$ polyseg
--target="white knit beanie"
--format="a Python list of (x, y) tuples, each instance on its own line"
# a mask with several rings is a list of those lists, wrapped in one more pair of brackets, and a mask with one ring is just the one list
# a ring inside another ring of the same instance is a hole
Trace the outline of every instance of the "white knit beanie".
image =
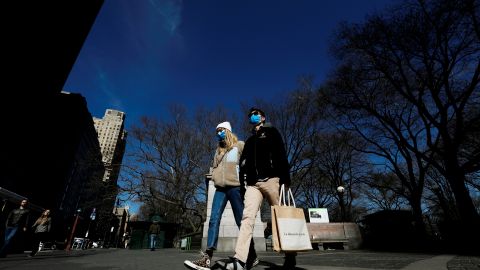
[(232, 131), (231, 124), (228, 122), (223, 122), (219, 124), (218, 124), (216, 128), (216, 129), (220, 128), (224, 128), (230, 131), (231, 133)]

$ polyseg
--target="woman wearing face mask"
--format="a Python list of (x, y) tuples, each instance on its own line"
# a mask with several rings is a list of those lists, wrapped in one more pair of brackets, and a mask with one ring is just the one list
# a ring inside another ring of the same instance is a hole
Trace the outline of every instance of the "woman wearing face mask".
[[(201, 258), (195, 261), (185, 260), (184, 265), (191, 269), (195, 269), (206, 270), (210, 269), (211, 261), (213, 253), (217, 246), (221, 218), (227, 203), (230, 202), (237, 226), (240, 227), (244, 206), (243, 197), (241, 193), (239, 178), (239, 161), (244, 145), (244, 141), (239, 141), (237, 137), (233, 132), (229, 122), (222, 122), (216, 126), (216, 137), (218, 140), (218, 145), (214, 156), (212, 170), (212, 179), (216, 188), (213, 199), (209, 224), (207, 243), (207, 247), (205, 252), (201, 252)], [(250, 245), (249, 257), (251, 266), (255, 266), (258, 262), (252, 241)]]

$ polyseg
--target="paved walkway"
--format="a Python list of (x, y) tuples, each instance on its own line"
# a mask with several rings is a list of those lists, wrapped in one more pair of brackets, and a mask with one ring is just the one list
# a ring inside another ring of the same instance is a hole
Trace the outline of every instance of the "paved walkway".
[[(120, 270), (154, 270), (158, 269), (175, 270), (184, 270), (183, 261), (187, 259), (196, 259), (199, 254), (195, 251), (183, 251), (176, 249), (160, 249), (152, 252), (148, 250), (100, 249), (68, 251), (50, 251), (40, 252), (38, 256), (29, 259), (26, 254), (14, 254), (0, 260), (0, 270), (6, 269), (25, 270), (65, 270), (75, 270), (79, 269), (92, 270), (107, 270), (111, 269)], [(480, 270), (480, 257), (468, 256), (461, 256), (453, 254), (427, 254), (411, 253), (377, 252), (361, 250), (346, 251), (340, 250), (320, 251), (316, 250), (299, 254), (297, 258), (297, 266), (294, 270), (364, 270), (373, 269), (396, 270)], [(282, 255), (275, 252), (259, 252), (260, 263), (254, 270), (279, 270), (283, 260)], [(221, 253), (214, 253), (214, 260), (226, 258), (233, 254)]]

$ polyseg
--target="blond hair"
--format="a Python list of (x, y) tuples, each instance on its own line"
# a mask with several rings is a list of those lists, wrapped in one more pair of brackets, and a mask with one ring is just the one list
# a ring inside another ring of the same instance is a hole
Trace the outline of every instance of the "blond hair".
[[(49, 217), (51, 211), (49, 209), (45, 209), (47, 210), (44, 210), (44, 212), (42, 212), (41, 216), (36, 220), (35, 224), (39, 224), (38, 225), (42, 224), (42, 225), (49, 221), (50, 218)], [(48, 210), (48, 215), (47, 213)]]
[(238, 140), (238, 138), (234, 133), (227, 129), (224, 129), (226, 134), (225, 139), (219, 142), (217, 149), (217, 153), (219, 154), (223, 154), (231, 149), (237, 144)]

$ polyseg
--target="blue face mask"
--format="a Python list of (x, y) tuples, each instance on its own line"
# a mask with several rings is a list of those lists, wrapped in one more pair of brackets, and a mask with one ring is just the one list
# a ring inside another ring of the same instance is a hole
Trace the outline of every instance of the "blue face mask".
[(256, 125), (260, 123), (261, 121), (261, 115), (259, 114), (252, 114), (250, 117), (249, 121), (251, 122), (249, 123)]
[(218, 132), (217, 132), (216, 136), (219, 141), (221, 141), (225, 139), (226, 135), (226, 134), (225, 130), (223, 130)]

